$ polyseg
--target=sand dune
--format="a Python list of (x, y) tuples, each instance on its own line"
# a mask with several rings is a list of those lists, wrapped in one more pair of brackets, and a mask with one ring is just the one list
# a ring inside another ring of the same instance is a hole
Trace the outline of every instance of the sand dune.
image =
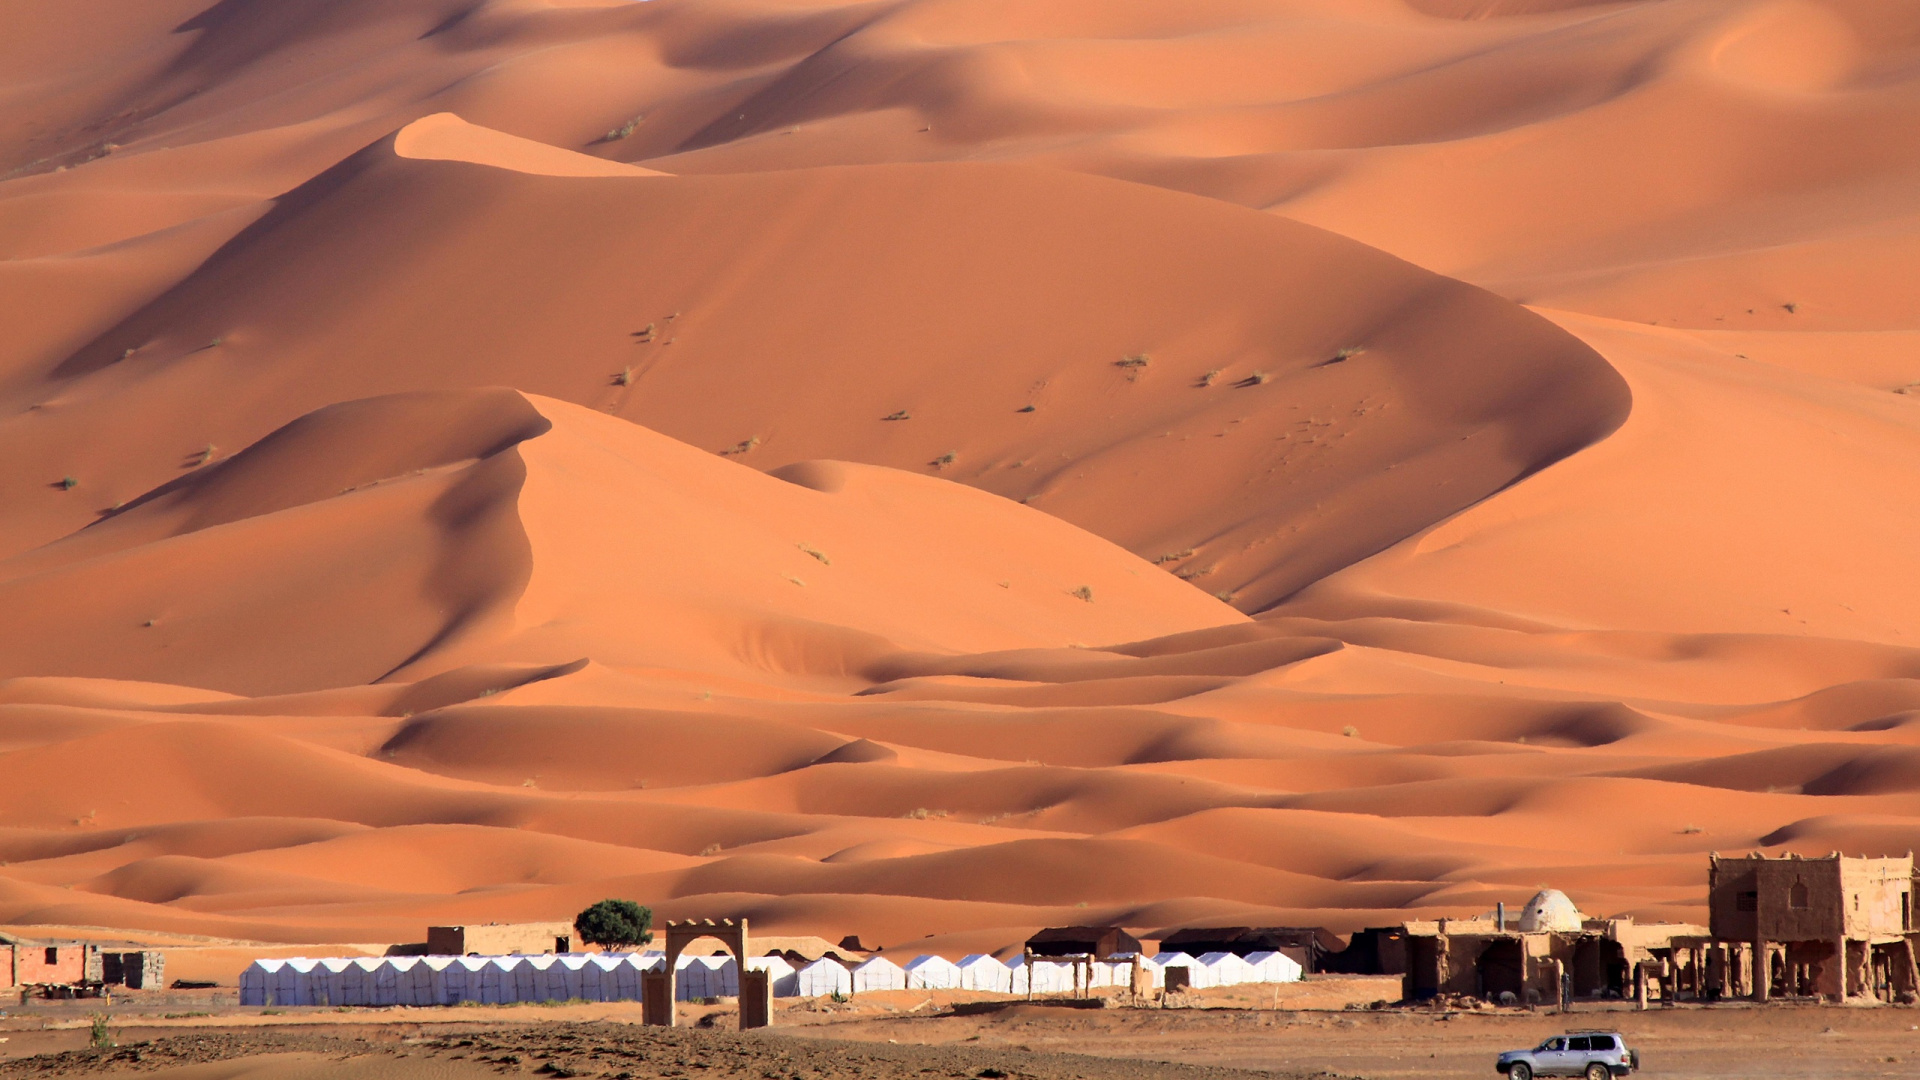
[(768, 929), (1000, 949), (1037, 924), (1113, 919), (1147, 930), (1227, 919), (1357, 926), (1518, 902), (1547, 880), (1596, 913), (1699, 920), (1707, 850), (1906, 851), (1920, 834), (1920, 585), (1908, 565), (1920, 424), (1914, 295), (1920, 14), (1877, 0), (992, 2), (302, 3), (171, 1), (20, 7), (1, 16), (0, 245), (0, 886), (0, 920), (295, 942), (415, 941), (424, 921), (564, 917), (603, 895), (633, 895), (667, 915), (749, 915)]

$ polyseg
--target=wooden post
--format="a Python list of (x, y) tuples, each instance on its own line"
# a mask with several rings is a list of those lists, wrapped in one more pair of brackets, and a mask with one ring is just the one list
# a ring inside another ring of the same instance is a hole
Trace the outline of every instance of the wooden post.
[(1756, 936), (1753, 946), (1753, 978), (1752, 999), (1759, 1003), (1765, 1003), (1770, 999), (1771, 985), (1771, 962), (1768, 943), (1764, 937)]
[(1850, 994), (1850, 973), (1851, 959), (1849, 955), (1848, 941), (1844, 933), (1836, 941), (1836, 956), (1838, 967), (1834, 984), (1837, 989), (1836, 1002), (1844, 1004), (1848, 1001)]
[(1648, 1006), (1648, 975), (1646, 962), (1643, 961), (1635, 965), (1635, 995), (1636, 1009), (1642, 1011), (1646, 1010)]
[(1027, 997), (1029, 1001), (1033, 1000), (1035, 979), (1034, 964), (1034, 954), (1029, 947), (1024, 953), (1024, 970), (1028, 977), (1028, 984)]

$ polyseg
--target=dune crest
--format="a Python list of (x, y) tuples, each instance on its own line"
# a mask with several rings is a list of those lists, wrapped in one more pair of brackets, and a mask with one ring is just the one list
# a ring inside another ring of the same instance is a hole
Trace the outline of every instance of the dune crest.
[(438, 113), (416, 120), (395, 132), (392, 151), (400, 157), (421, 160), (462, 161), (536, 175), (574, 177), (609, 176), (659, 176), (665, 173), (577, 153), (466, 122), (453, 113)]

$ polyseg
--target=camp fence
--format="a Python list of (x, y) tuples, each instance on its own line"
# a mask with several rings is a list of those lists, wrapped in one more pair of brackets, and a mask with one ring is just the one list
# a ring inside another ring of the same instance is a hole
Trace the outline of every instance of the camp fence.
[[(263, 959), (253, 962), (240, 976), (240, 1004), (259, 1006), (433, 1006), (571, 1001), (639, 1001), (643, 973), (659, 970), (665, 959), (661, 952), (648, 953)], [(1007, 964), (987, 954), (974, 954), (956, 963), (937, 956), (920, 956), (903, 967), (879, 956), (850, 967), (828, 957), (797, 967), (778, 956), (750, 958), (749, 969), (769, 972), (774, 997), (816, 997), (908, 989), (955, 989), (1024, 995), (1069, 993), (1077, 988), (1073, 961), (1017, 957)], [(1282, 953), (1214, 953), (1199, 957), (1167, 952), (1141, 961), (1156, 988), (1163, 985), (1166, 966), (1188, 967), (1194, 988), (1299, 980), (1302, 966)], [(738, 996), (738, 964), (731, 956), (680, 956), (677, 961), (676, 998), (688, 1000)], [(1130, 986), (1132, 957), (1092, 962), (1089, 986)]]

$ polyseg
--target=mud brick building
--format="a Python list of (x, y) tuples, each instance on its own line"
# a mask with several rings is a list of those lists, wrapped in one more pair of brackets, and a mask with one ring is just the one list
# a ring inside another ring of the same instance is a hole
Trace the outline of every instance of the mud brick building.
[(566, 953), (572, 951), (574, 928), (569, 922), (537, 922), (533, 923), (496, 923), (428, 927), (427, 955), (442, 956)]
[(68, 941), (46, 942), (15, 938), (0, 937), (0, 990), (24, 987), (75, 987), (98, 986), (103, 980), (101, 952), (98, 946)]
[(1709, 904), (1712, 941), (1700, 947), (1726, 951), (1720, 965), (1747, 976), (1751, 996), (1762, 1002), (1773, 996), (1823, 996), (1842, 1002), (1858, 997), (1913, 1001), (1920, 993), (1920, 972), (1915, 969), (1915, 873), (1913, 857), (1853, 858), (1835, 853), (1822, 857), (1710, 857)]

